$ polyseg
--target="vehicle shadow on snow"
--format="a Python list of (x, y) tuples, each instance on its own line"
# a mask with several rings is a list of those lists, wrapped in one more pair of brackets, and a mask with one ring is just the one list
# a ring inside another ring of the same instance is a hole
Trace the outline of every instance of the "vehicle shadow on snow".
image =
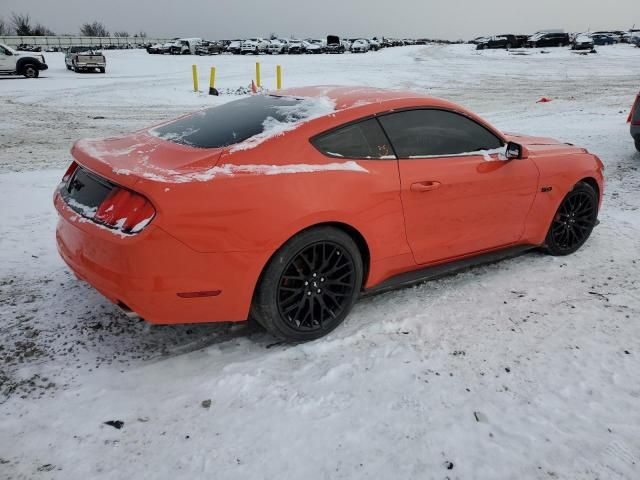
[[(88, 285), (75, 279), (67, 270), (52, 273), (50, 278), (42, 277), (29, 279), (19, 276), (0, 279), (0, 311), (8, 320), (2, 325), (0, 339), (0, 359), (4, 372), (0, 377), (0, 398), (18, 394), (26, 398), (44, 396), (49, 389), (52, 393), (61, 385), (73, 384), (77, 375), (100, 369), (115, 368), (125, 370), (151, 362), (167, 360), (211, 347), (233, 349), (238, 341), (255, 352), (296, 348), (296, 344), (287, 344), (270, 335), (254, 322), (222, 323), (178, 325), (152, 325), (142, 320), (132, 320)], [(383, 333), (400, 326), (407, 313), (401, 307), (409, 302), (417, 309), (471, 279), (464, 274), (471, 272), (473, 277), (489, 275), (497, 269), (518, 268), (517, 262), (525, 256), (529, 261), (545, 255), (534, 251), (517, 258), (467, 269), (457, 273), (402, 289), (360, 299), (347, 321), (328, 336), (311, 343), (322, 345), (322, 349), (334, 342), (340, 344), (351, 337), (358, 338), (373, 326), (373, 332)], [(387, 326), (372, 325), (371, 318), (380, 319), (380, 309), (389, 311)], [(59, 372), (60, 377), (48, 374), (51, 370)], [(30, 372), (26, 378), (23, 372)]]

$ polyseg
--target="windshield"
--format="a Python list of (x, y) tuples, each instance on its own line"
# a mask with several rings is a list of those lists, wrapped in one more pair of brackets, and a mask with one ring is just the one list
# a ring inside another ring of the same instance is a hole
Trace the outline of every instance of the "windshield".
[(92, 47), (72, 47), (68, 50), (72, 53), (78, 53), (82, 52), (89, 53), (99, 53), (100, 51), (99, 49), (95, 49)]

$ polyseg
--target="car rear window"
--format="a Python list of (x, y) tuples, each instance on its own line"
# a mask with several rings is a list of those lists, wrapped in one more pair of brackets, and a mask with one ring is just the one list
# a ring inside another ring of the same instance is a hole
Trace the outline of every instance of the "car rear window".
[(283, 123), (294, 123), (303, 119), (306, 109), (289, 108), (299, 106), (304, 100), (296, 98), (266, 95), (255, 95), (250, 97), (230, 102), (198, 112), (161, 126), (154, 128), (150, 133), (165, 140), (197, 148), (220, 148), (240, 143), (256, 135), (263, 133), (265, 129), (265, 122), (269, 119)]
[(312, 140), (312, 144), (324, 154), (331, 156), (358, 159), (370, 159), (395, 158), (394, 153), (379, 123), (376, 119), (369, 119), (342, 127), (317, 137)]

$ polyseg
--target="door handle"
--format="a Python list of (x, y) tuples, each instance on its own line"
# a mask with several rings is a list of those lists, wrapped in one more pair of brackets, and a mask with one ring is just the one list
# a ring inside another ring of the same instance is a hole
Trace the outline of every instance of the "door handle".
[(411, 191), (420, 193), (421, 192), (425, 192), (434, 190), (438, 189), (441, 185), (441, 183), (436, 181), (422, 181), (424, 182), (419, 182), (411, 184)]

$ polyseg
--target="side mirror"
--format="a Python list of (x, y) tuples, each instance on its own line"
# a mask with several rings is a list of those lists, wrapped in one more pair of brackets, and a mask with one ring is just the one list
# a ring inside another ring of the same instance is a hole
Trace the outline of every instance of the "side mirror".
[(523, 146), (517, 143), (513, 142), (509, 142), (507, 145), (506, 154), (507, 159), (510, 160), (518, 159), (522, 159), (524, 151)]

